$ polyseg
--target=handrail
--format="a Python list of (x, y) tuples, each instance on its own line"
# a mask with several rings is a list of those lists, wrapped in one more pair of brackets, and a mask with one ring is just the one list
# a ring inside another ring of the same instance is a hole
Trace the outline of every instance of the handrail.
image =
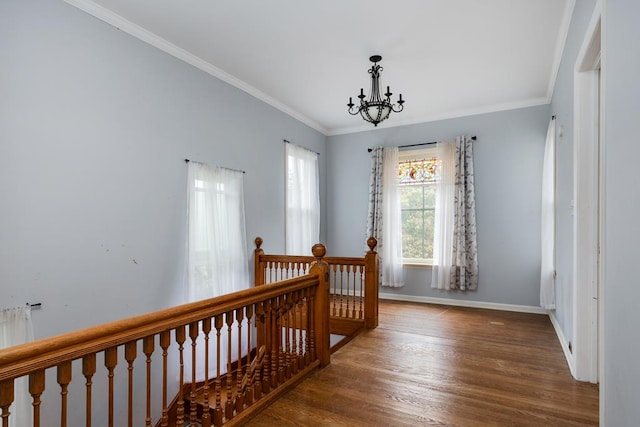
[[(201, 301), (181, 305), (64, 334), (0, 350), (0, 381), (25, 375), (33, 371), (53, 367), (64, 361), (77, 359), (89, 354), (95, 353), (136, 340), (197, 321), (205, 317), (211, 317), (229, 312), (246, 305), (308, 287), (317, 283), (319, 279), (309, 275), (278, 282), (272, 286), (252, 288)], [(75, 345), (82, 348), (71, 350), (65, 350)]]
[[(189, 420), (207, 426), (241, 422), (279, 395), (303, 376), (330, 363), (328, 266), (322, 259), (326, 252), (323, 245), (313, 247), (314, 262), (306, 275), (201, 301), (181, 305), (0, 350), (0, 426), (8, 426), (14, 399), (14, 385), (17, 378), (28, 377), (35, 427), (40, 427), (41, 397), (45, 391), (45, 370), (57, 368), (60, 405), (60, 426), (66, 427), (69, 407), (77, 411), (81, 405), (71, 404), (82, 392), (82, 383), (69, 389), (72, 382), (73, 361), (82, 361), (81, 372), (84, 378), (86, 409), (74, 415), (84, 415), (90, 427), (92, 418), (92, 403), (97, 397), (92, 392), (92, 378), (96, 373), (96, 355), (102, 352), (108, 375), (108, 399), (96, 401), (108, 413), (108, 426), (118, 425), (128, 409), (128, 426), (134, 426), (134, 416), (143, 410), (134, 411), (134, 404), (146, 403), (145, 426), (151, 427), (154, 414), (160, 426), (182, 426)], [(169, 348), (179, 359), (177, 386), (179, 390), (175, 407), (167, 404)], [(161, 382), (162, 400), (159, 406), (152, 396), (154, 378)], [(146, 385), (146, 399), (133, 391), (134, 381)], [(121, 368), (116, 369), (121, 355), (128, 379), (116, 382), (115, 377), (123, 373)], [(196, 387), (198, 371), (205, 375), (202, 390)], [(128, 406), (114, 403), (128, 397)], [(135, 371), (137, 357), (144, 369)], [(156, 345), (161, 347), (160, 358), (156, 356)], [(192, 369), (185, 369), (190, 358)], [(84, 382), (80, 376), (73, 384)], [(51, 415), (45, 417), (50, 425)], [(199, 362), (196, 354), (204, 357)]]
[[(357, 331), (359, 326), (352, 323), (362, 322), (366, 328), (375, 328), (378, 324), (378, 305), (379, 265), (378, 256), (376, 251), (377, 239), (370, 237), (367, 241), (369, 250), (364, 257), (323, 257), (323, 261), (327, 263), (331, 274), (330, 281), (330, 287), (332, 296), (330, 312), (332, 323), (332, 332), (340, 334), (346, 330), (348, 335)], [(272, 254), (266, 254), (262, 248), (263, 240), (260, 236), (255, 241), (256, 248), (254, 252), (254, 270), (256, 287), (266, 284), (273, 280), (277, 280), (303, 274), (314, 258), (309, 256)], [(353, 324), (345, 327), (345, 322)], [(354, 303), (359, 305), (355, 310)], [(342, 306), (346, 300), (346, 307)], [(346, 282), (346, 288), (342, 285)]]

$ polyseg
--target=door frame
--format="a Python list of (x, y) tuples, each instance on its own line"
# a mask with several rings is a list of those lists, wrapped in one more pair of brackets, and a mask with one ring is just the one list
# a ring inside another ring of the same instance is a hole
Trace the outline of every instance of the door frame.
[(573, 229), (574, 233), (573, 282), (573, 314), (574, 362), (576, 379), (596, 383), (601, 380), (602, 338), (601, 330), (604, 254), (599, 243), (604, 241), (603, 219), (604, 215), (604, 196), (598, 189), (603, 187), (604, 172), (603, 168), (604, 144), (601, 120), (604, 113), (603, 100), (604, 90), (600, 84), (602, 47), (601, 40), (601, 20), (602, 2), (598, 1), (576, 62), (574, 73), (574, 212)]

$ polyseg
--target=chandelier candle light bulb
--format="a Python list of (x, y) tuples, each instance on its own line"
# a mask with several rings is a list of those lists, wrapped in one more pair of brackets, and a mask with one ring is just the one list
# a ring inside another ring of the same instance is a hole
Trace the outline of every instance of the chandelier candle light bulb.
[(375, 64), (368, 71), (371, 76), (371, 92), (369, 100), (365, 100), (366, 96), (362, 87), (358, 97), (360, 100), (360, 106), (355, 106), (350, 96), (348, 105), (348, 112), (352, 115), (360, 114), (364, 120), (374, 124), (374, 126), (388, 118), (392, 110), (397, 113), (402, 111), (404, 102), (402, 98), (402, 94), (400, 94), (397, 104), (392, 104), (390, 86), (387, 86), (386, 99), (383, 99), (380, 95), (379, 83), (380, 73), (383, 69), (378, 63), (383, 58), (379, 55), (370, 56), (370, 61)]

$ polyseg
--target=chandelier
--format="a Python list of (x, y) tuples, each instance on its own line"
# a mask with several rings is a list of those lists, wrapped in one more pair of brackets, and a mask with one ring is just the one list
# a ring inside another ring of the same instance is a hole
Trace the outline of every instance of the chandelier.
[(373, 55), (368, 59), (375, 64), (367, 71), (371, 76), (371, 91), (369, 100), (365, 100), (365, 95), (362, 87), (358, 97), (360, 100), (360, 106), (355, 106), (350, 96), (348, 105), (349, 109), (348, 112), (352, 115), (360, 114), (364, 120), (374, 124), (374, 126), (388, 118), (392, 110), (397, 113), (402, 111), (404, 102), (402, 98), (402, 94), (400, 94), (397, 103), (392, 105), (390, 87), (387, 85), (387, 92), (383, 95), (387, 98), (381, 98), (379, 85), (380, 73), (383, 69), (378, 63), (383, 58), (379, 55)]

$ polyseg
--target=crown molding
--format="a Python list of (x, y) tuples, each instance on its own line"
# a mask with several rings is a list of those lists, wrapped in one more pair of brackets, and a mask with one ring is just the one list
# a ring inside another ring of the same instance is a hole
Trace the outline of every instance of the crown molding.
[(519, 101), (482, 106), (483, 107), (457, 110), (414, 118), (407, 120), (395, 120), (391, 122), (387, 121), (381, 123), (375, 128), (369, 124), (363, 123), (362, 125), (332, 129), (328, 132), (327, 136), (333, 136), (374, 130), (379, 129), (396, 127), (431, 122), (470, 116), (531, 107), (550, 104), (550, 100), (546, 97), (534, 98)]
[(175, 45), (98, 4), (90, 0), (63, 0), (68, 4), (77, 8), (165, 52), (241, 90), (275, 108), (327, 136), (328, 130), (317, 122), (298, 112), (281, 102), (197, 56)]
[(563, 54), (571, 23), (573, 12), (575, 5), (575, 0), (568, 0), (565, 8), (556, 43), (554, 58), (550, 77), (547, 90), (547, 97), (550, 103), (552, 98)]

